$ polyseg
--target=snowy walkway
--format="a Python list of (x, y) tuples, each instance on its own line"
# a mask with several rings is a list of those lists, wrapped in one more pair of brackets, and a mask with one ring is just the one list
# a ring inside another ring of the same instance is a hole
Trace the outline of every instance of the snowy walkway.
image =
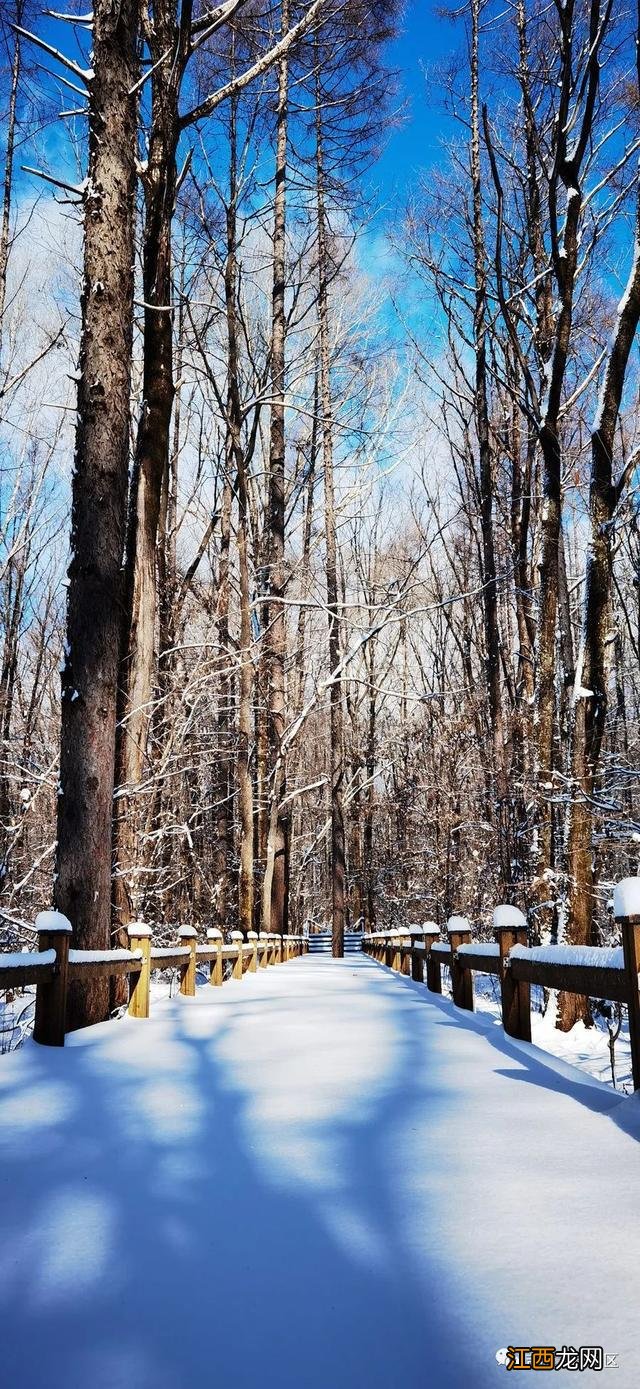
[(30, 1046), (0, 1062), (0, 1381), (26, 1389), (457, 1389), (518, 1383), (494, 1358), (501, 1345), (597, 1344), (618, 1357), (619, 1370), (596, 1374), (554, 1373), (553, 1384), (597, 1383), (627, 1389), (640, 1383), (640, 1332), (637, 1309), (640, 1262), (640, 1146), (605, 1111), (614, 1109), (632, 1126), (638, 1109), (570, 1069), (504, 1040), (500, 1027), (455, 1013), (452, 1005), (361, 957), (340, 962), (308, 958), (156, 1007), (152, 1021), (111, 1023), (78, 1035), (64, 1052)]

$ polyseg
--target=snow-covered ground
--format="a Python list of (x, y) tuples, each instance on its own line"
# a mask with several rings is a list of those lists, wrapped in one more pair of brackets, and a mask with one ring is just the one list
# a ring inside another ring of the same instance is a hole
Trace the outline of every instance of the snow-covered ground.
[[(535, 986), (531, 990), (531, 1011), (532, 1039), (535, 1045), (554, 1056), (566, 1061), (622, 1094), (631, 1094), (633, 1088), (630, 1044), (626, 1008), (622, 1009), (622, 1027), (614, 1043), (615, 1088), (613, 1082), (607, 1020), (594, 1009), (594, 1025), (588, 1028), (581, 1023), (575, 1025), (568, 1034), (557, 1030), (555, 1000), (552, 992), (547, 1008), (543, 1012), (543, 990)], [(498, 1023), (501, 1017), (500, 988), (498, 978), (474, 974), (474, 999), (476, 1011), (481, 1014), (488, 1014)], [(442, 969), (445, 994), (450, 995), (449, 969)], [(615, 1016), (611, 1020), (615, 1029)]]
[[(73, 1035), (64, 1051), (27, 1044), (0, 1064), (0, 1306), (2, 1383), (28, 1389), (366, 1389), (478, 1389), (511, 1381), (495, 1353), (505, 1346), (601, 1345), (619, 1364), (603, 1381), (627, 1389), (640, 1383), (640, 1330), (636, 1310), (640, 1231), (632, 1215), (640, 1202), (640, 1107), (568, 1066), (505, 1037), (491, 1015), (471, 1016), (361, 956), (340, 962), (310, 957), (157, 1006), (150, 1022), (117, 1021)], [(554, 1372), (554, 1384), (601, 1383), (601, 1373)]]

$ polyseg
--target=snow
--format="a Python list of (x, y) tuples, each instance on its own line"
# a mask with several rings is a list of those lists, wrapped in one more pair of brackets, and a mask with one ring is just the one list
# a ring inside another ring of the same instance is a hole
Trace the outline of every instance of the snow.
[(489, 958), (498, 958), (500, 954), (499, 946), (495, 943), (476, 942), (459, 946), (456, 953), (459, 955), (470, 954), (488, 957)]
[(63, 914), (53, 910), (41, 911), (36, 917), (35, 924), (35, 929), (38, 933), (43, 932), (62, 934), (72, 934), (72, 926), (68, 919)]
[(57, 957), (55, 949), (51, 948), (44, 951), (36, 952), (23, 951), (19, 952), (3, 952), (0, 956), (0, 968), (5, 969), (19, 969), (49, 966), (55, 963)]
[(116, 949), (108, 951), (98, 951), (70, 949), (69, 954), (69, 962), (80, 964), (102, 963), (106, 961), (113, 962), (136, 960), (143, 958), (141, 951), (132, 951), (125, 949)]
[(454, 915), (448, 919), (446, 928), (448, 932), (471, 931), (471, 924), (467, 918), (462, 916)]
[(621, 947), (612, 948), (563, 945), (548, 945), (536, 947), (527, 947), (523, 945), (514, 945), (509, 952), (509, 958), (527, 959), (534, 962), (564, 965), (574, 965), (586, 967), (601, 967), (611, 969), (624, 969), (623, 951)]
[(191, 953), (189, 947), (165, 947), (155, 948), (151, 950), (151, 962), (174, 956), (187, 959)]
[(622, 880), (616, 884), (614, 891), (614, 915), (616, 919), (631, 916), (640, 916), (640, 877), (630, 877)]
[(526, 927), (527, 923), (526, 917), (520, 909), (510, 904), (502, 904), (495, 907), (493, 914), (493, 926), (495, 930)]
[[(632, 1389), (640, 1374), (640, 1331), (635, 1306), (640, 1230), (628, 1214), (640, 1203), (639, 1107), (527, 1045), (509, 1041), (492, 1020), (461, 1014), (448, 1001), (360, 956), (337, 962), (319, 955), (157, 1005), (149, 1022), (127, 1019), (75, 1033), (64, 1050), (27, 1045), (0, 1063), (0, 1183), (11, 1198), (0, 1201), (0, 1285), (3, 1382), (27, 1389), (297, 1389), (425, 1389), (492, 1389), (506, 1383), (495, 1353), (505, 1345), (599, 1344), (619, 1357), (615, 1385)], [(599, 1385), (600, 1375), (585, 1373), (579, 1384)]]

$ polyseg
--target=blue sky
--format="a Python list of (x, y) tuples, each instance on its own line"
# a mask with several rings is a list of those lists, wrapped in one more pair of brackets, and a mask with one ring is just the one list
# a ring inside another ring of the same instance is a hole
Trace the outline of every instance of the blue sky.
[(437, 160), (445, 127), (438, 103), (437, 93), (430, 89), (429, 70), (457, 48), (461, 38), (461, 31), (449, 21), (439, 18), (429, 0), (407, 0), (401, 35), (389, 46), (388, 55), (390, 66), (398, 70), (402, 98), (407, 102), (407, 113), (400, 128), (393, 131), (386, 147), (373, 172), (373, 179), (380, 187), (386, 202), (404, 194), (415, 180), (416, 172)]

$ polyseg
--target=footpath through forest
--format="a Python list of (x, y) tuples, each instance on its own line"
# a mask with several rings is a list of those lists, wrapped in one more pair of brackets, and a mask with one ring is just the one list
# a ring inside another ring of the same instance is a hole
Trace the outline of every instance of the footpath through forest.
[(116, 1021), (75, 1034), (63, 1050), (28, 1045), (0, 1061), (0, 1306), (2, 1382), (26, 1389), (402, 1389), (464, 1389), (520, 1382), (495, 1357), (502, 1347), (600, 1346), (619, 1366), (609, 1371), (553, 1371), (553, 1384), (594, 1383), (629, 1389), (640, 1382), (640, 1326), (636, 1310), (640, 1262), (640, 1111), (638, 1098), (625, 1099), (531, 1047), (512, 1042), (489, 1020), (459, 1013), (451, 1003), (361, 957), (341, 961), (307, 958), (157, 1006), (150, 1021)]

